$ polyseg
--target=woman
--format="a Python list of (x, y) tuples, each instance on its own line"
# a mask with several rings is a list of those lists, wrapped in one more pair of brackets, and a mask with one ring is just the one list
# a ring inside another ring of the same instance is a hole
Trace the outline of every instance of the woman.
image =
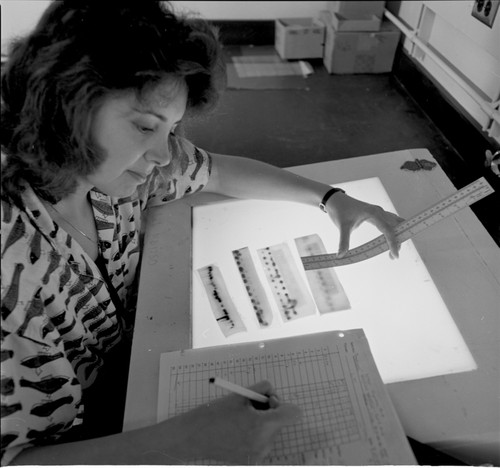
[(327, 213), (340, 229), (339, 253), (347, 251), (350, 231), (364, 221), (372, 222), (385, 234), (394, 257), (399, 249), (392, 229), (401, 218), (321, 184), (253, 160), (207, 153), (176, 134), (183, 119), (212, 107), (217, 101), (224, 75), (219, 44), (213, 31), (202, 21), (177, 16), (161, 2), (53, 2), (32, 33), (13, 46), (2, 77), (2, 445), (3, 463), (42, 464), (184, 464), (202, 460), (242, 464), (262, 461), (280, 428), (300, 418), (300, 408), (279, 401), (268, 381), (256, 384), (255, 389), (272, 397), (269, 410), (256, 410), (246, 399), (236, 396), (223, 398), (147, 428), (120, 434), (120, 423), (134, 313), (138, 262), (141, 249), (141, 232), (144, 208), (168, 202), (203, 189), (233, 197), (296, 201), (316, 206), (324, 199)]

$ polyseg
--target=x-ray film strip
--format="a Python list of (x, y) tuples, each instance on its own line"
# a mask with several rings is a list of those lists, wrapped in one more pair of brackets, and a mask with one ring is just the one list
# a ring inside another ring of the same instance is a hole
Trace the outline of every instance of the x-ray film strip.
[(283, 243), (257, 250), (260, 259), (275, 300), (277, 304), (282, 318), (284, 322), (301, 318), (308, 315), (313, 315), (316, 310), (315, 304), (300, 276), (298, 267), (294, 261), (289, 246)]
[(218, 267), (214, 265), (209, 265), (198, 270), (199, 275), (207, 294), (212, 311), (222, 333), (227, 337), (235, 333), (246, 331), (246, 328), (230, 296), (221, 273)]
[(257, 271), (251, 256), (249, 248), (245, 247), (232, 252), (235, 261), (256, 316), (259, 326), (262, 328), (269, 327), (273, 320), (273, 313), (264, 289), (259, 279)]
[[(306, 271), (306, 276), (315, 302), (320, 314), (330, 313), (350, 308), (350, 303), (334, 269), (318, 269), (316, 270)], [(294, 239), (299, 255), (301, 256), (326, 254), (326, 249), (318, 233)]]
[[(494, 190), (484, 178), (480, 178), (418, 214), (396, 226), (395, 230), (398, 241), (402, 243), (423, 230), (494, 192)], [(305, 270), (311, 270), (341, 266), (359, 262), (375, 256), (388, 250), (388, 245), (383, 234), (369, 242), (350, 250), (342, 258), (337, 258), (337, 254), (326, 254), (301, 257), (302, 262)]]

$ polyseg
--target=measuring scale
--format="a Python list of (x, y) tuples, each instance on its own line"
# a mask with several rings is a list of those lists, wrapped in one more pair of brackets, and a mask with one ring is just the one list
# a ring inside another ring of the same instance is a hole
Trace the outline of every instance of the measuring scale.
[[(397, 240), (401, 243), (409, 239), (415, 235), (438, 222), (494, 192), (493, 189), (484, 178), (480, 178), (455, 193), (407, 220), (399, 224), (395, 229)], [(381, 253), (388, 250), (388, 245), (383, 234), (375, 239), (351, 250), (347, 252), (344, 256), (337, 258), (336, 254), (326, 254), (302, 257), (302, 262), (304, 266), (305, 270), (311, 270), (346, 265), (366, 260)]]

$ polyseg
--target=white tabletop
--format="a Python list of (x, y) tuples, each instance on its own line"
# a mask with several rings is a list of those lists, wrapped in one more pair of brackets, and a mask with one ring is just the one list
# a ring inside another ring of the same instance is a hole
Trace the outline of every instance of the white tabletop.
[[(388, 384), (392, 399), (408, 436), (474, 464), (485, 463), (500, 464), (500, 412), (499, 397), (500, 325), (500, 250), (470, 209), (466, 208), (454, 216), (417, 235), (413, 241), (479, 368), (474, 371)], [(207, 197), (197, 195), (165, 206), (151, 209), (148, 216), (144, 255), (142, 260), (139, 298), (131, 360), (124, 425), (125, 431), (156, 423), (159, 367), (159, 356), (163, 352), (191, 347), (191, 206), (207, 201)], [(432, 155), (426, 149), (415, 149), (288, 168), (292, 172), (329, 184), (378, 176), (382, 182), (399, 214), (404, 217), (410, 217), (456, 191), (438, 165), (431, 170), (410, 171), (400, 169), (404, 162), (422, 158), (434, 162)]]

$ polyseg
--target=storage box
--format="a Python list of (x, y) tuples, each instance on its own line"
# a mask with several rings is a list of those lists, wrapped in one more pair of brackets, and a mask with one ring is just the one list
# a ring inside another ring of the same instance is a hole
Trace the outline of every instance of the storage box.
[(382, 21), (381, 17), (374, 15), (354, 17), (346, 16), (337, 13), (325, 12), (331, 15), (330, 21), (336, 31), (379, 31)]
[(277, 19), (275, 22), (275, 48), (282, 59), (296, 59), (319, 58), (323, 57), (323, 50), (325, 29), (325, 25), (320, 21), (310, 18), (290, 18), (288, 19)]
[(337, 31), (328, 20), (329, 16), (322, 12), (320, 16), (326, 25), (326, 32), (323, 62), (329, 73), (337, 74), (380, 73), (391, 72), (395, 53), (400, 37), (400, 31), (389, 21), (383, 21), (380, 30), (376, 32), (350, 31)]
[(377, 0), (367, 1), (359, 1), (346, 0), (342, 1), (327, 1), (327, 9), (333, 13), (337, 13), (343, 16), (352, 18), (361, 17), (369, 17), (373, 15), (382, 18), (384, 11), (386, 2)]

